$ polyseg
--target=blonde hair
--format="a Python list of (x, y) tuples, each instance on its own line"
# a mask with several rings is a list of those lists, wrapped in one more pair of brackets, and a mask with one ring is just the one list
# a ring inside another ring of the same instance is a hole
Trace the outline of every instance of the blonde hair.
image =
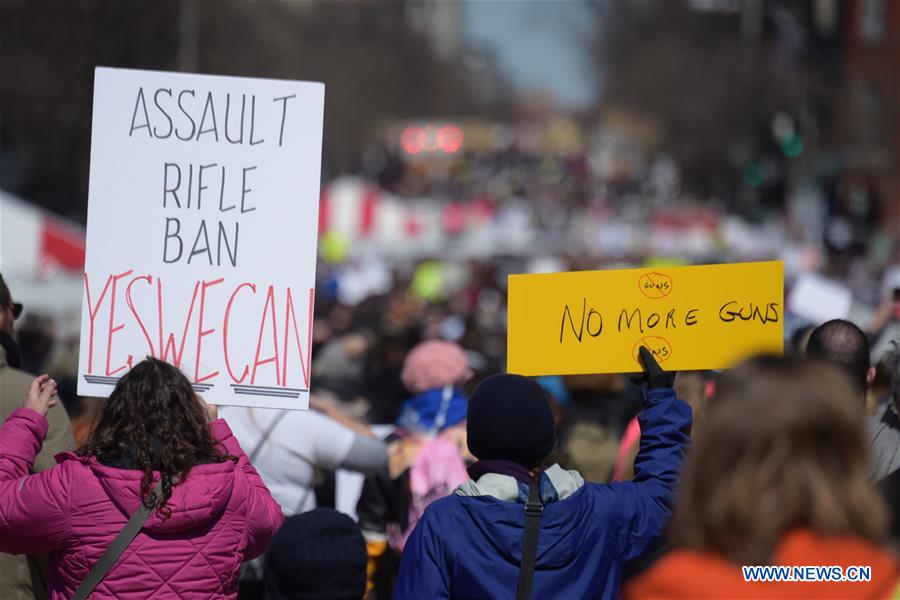
[(763, 564), (770, 560), (780, 538), (792, 528), (809, 528), (823, 535), (849, 535), (876, 541), (882, 537), (887, 523), (886, 507), (867, 479), (867, 446), (858, 394), (844, 375), (834, 368), (808, 359), (764, 356), (752, 359), (727, 374), (707, 407), (706, 422), (696, 438), (687, 463), (670, 530), (670, 538), (676, 545), (719, 554), (739, 564)]

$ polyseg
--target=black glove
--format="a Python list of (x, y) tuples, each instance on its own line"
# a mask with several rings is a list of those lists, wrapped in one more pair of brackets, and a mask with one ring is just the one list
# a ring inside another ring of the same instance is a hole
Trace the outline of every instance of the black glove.
[(643, 365), (644, 371), (631, 379), (638, 385), (645, 385), (647, 389), (673, 388), (676, 373), (663, 370), (655, 359), (650, 351), (642, 345), (639, 349), (639, 355), (640, 361)]

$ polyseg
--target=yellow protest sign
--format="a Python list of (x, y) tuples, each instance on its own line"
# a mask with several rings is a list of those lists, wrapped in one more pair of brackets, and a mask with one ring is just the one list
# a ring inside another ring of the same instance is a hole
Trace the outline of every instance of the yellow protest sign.
[(638, 348), (645, 344), (665, 370), (725, 369), (756, 353), (782, 353), (783, 347), (783, 265), (780, 261), (697, 266), (573, 272), (510, 276), (508, 304), (508, 372), (526, 375), (578, 374), (640, 371)]

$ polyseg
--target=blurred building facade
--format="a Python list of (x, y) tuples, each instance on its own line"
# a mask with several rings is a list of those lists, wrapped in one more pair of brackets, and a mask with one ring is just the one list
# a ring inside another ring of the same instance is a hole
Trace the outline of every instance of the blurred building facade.
[(879, 217), (900, 228), (900, 2), (892, 0), (843, 0), (840, 7), (844, 12), (841, 51), (841, 61), (843, 72), (841, 112), (839, 125), (841, 144), (845, 150), (847, 170), (877, 205)]

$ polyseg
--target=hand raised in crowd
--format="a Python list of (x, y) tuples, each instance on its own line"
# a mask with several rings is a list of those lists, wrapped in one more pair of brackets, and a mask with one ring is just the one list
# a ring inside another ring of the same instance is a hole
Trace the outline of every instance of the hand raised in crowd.
[(639, 358), (644, 368), (644, 371), (632, 378), (638, 385), (645, 385), (647, 389), (652, 389), (669, 388), (673, 387), (676, 373), (663, 370), (655, 359), (650, 351), (642, 345), (639, 349)]
[(208, 404), (205, 400), (201, 395), (197, 394), (196, 397), (198, 401), (204, 409), (207, 416), (207, 422), (212, 423), (218, 419), (218, 410), (217, 405), (213, 404)]
[(27, 395), (23, 406), (33, 410), (44, 416), (46, 416), (50, 408), (58, 404), (59, 400), (56, 394), (57, 390), (57, 385), (56, 381), (50, 378), (48, 374), (44, 374), (37, 377), (33, 380)]

